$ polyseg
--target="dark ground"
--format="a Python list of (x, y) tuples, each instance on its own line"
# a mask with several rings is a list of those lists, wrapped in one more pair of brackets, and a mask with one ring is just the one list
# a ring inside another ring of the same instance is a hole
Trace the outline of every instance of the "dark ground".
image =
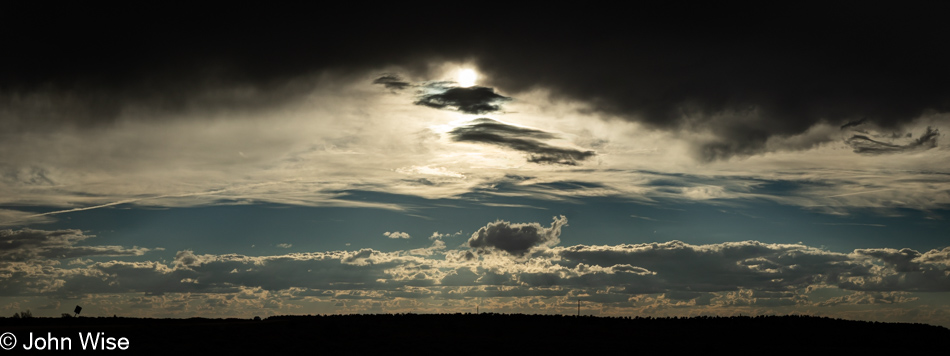
[(36, 353), (22, 348), (32, 332), (34, 336), (70, 337), (73, 352), (80, 350), (79, 333), (104, 332), (106, 337), (125, 337), (130, 341), (128, 350), (104, 351), (122, 354), (167, 354), (177, 351), (200, 352), (262, 352), (268, 354), (299, 353), (322, 354), (343, 352), (364, 355), (380, 352), (405, 354), (491, 354), (516, 352), (566, 354), (588, 354), (592, 352), (621, 352), (625, 354), (679, 350), (734, 350), (748, 352), (797, 350), (815, 352), (894, 349), (902, 351), (940, 347), (950, 340), (950, 329), (922, 324), (878, 323), (811, 317), (789, 316), (778, 317), (620, 318), (525, 315), (479, 314), (402, 314), (384, 315), (280, 316), (263, 320), (229, 319), (45, 318), (0, 319), (0, 333), (11, 332), (17, 337), (17, 353)]

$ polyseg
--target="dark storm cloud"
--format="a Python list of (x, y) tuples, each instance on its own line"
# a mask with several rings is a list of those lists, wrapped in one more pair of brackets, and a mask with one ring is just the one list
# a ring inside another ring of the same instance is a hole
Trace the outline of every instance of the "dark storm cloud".
[(511, 125), (487, 118), (480, 118), (471, 121), (469, 125), (455, 128), (450, 132), (457, 139), (465, 137), (477, 137), (481, 134), (508, 137), (536, 139), (552, 139), (558, 136), (544, 131), (528, 128)]
[[(4, 55), (0, 59), (0, 127), (6, 132), (59, 128), (66, 125), (84, 128), (112, 124), (133, 112), (135, 119), (172, 116), (188, 110), (243, 112), (274, 107), (304, 97), (313, 87), (315, 76), (328, 73), (348, 81), (389, 65), (396, 65), (410, 73), (423, 73), (433, 55), (427, 42), (407, 42), (402, 38), (420, 38), (428, 31), (410, 26), (394, 26), (404, 22), (389, 15), (379, 17), (361, 13), (360, 18), (328, 21), (281, 10), (234, 7), (223, 14), (220, 9), (193, 9), (186, 13), (170, 8), (111, 8), (109, 17), (94, 6), (66, 4), (55, 8), (21, 5), (11, 7), (0, 13), (0, 21), (8, 33), (17, 33), (3, 42)], [(447, 48), (437, 54), (457, 58), (461, 52), (457, 49)], [(451, 43), (450, 36), (434, 34), (427, 37), (438, 42)], [(382, 84), (390, 88), (401, 87), (399, 80), (389, 80)], [(377, 31), (388, 27), (408, 30)], [(174, 19), (175, 26), (168, 26), (169, 19)], [(420, 14), (418, 20), (429, 18)]]
[(449, 133), (453, 140), (460, 142), (469, 142), (490, 144), (528, 153), (528, 161), (534, 163), (548, 163), (553, 164), (576, 165), (578, 161), (582, 161), (595, 155), (594, 151), (584, 151), (568, 148), (557, 147), (544, 143), (538, 140), (557, 138), (552, 134), (544, 131), (510, 125), (486, 118), (481, 118), (472, 121), (467, 125), (454, 128)]
[[(559, 96), (589, 103), (594, 110), (645, 124), (656, 129), (710, 132), (713, 139), (695, 143), (699, 158), (712, 160), (764, 152), (769, 138), (795, 136), (822, 122), (837, 123), (860, 117), (881, 127), (894, 128), (932, 110), (943, 112), (950, 110), (950, 87), (944, 85), (950, 74), (941, 67), (950, 57), (949, 49), (939, 46), (937, 19), (902, 18), (900, 13), (867, 14), (865, 10), (845, 10), (843, 15), (831, 8), (819, 15), (784, 9), (782, 19), (768, 16), (748, 17), (685, 15), (680, 19), (646, 18), (598, 25), (591, 33), (549, 34), (549, 40), (533, 38), (490, 54), (478, 63), (495, 86), (510, 92), (544, 87)], [(552, 30), (544, 27), (533, 35)]]
[(445, 89), (435, 93), (428, 93), (422, 94), (414, 104), (439, 109), (450, 109), (459, 111), (468, 114), (485, 114), (501, 110), (501, 104), (512, 99), (495, 93), (493, 88), (474, 86), (472, 87), (454, 87)]
[(388, 89), (396, 90), (396, 91), (405, 89), (411, 86), (411, 83), (402, 80), (399, 76), (390, 74), (386, 74), (379, 77), (372, 82), (374, 84), (379, 84), (383, 86)]
[[(150, 9), (150, 16), (97, 16), (97, 9), (78, 4), (36, 9), (13, 8), (0, 15), (6, 28), (27, 31), (6, 39), (0, 66), (0, 91), (4, 106), (53, 120), (88, 125), (113, 119), (130, 102), (172, 111), (188, 106), (190, 94), (222, 88), (251, 87), (264, 92), (294, 78), (327, 70), (347, 76), (396, 65), (414, 76), (428, 74), (432, 62), (474, 62), (489, 85), (507, 94), (542, 88), (558, 98), (587, 103), (591, 110), (663, 130), (708, 132), (712, 138), (694, 143), (699, 158), (711, 160), (764, 152), (769, 138), (797, 136), (820, 122), (836, 125), (859, 118), (884, 128), (895, 128), (927, 112), (950, 112), (950, 73), (944, 69), (950, 58), (950, 49), (943, 44), (943, 10), (920, 7), (909, 9), (861, 7), (786, 8), (753, 16), (721, 6), (680, 11), (578, 15), (576, 10), (525, 17), (518, 14), (493, 14), (491, 26), (472, 25), (481, 15), (433, 23), (434, 14), (418, 11), (400, 16), (384, 11), (328, 21), (280, 10), (235, 9), (224, 17), (216, 10), (208, 13)], [(457, 106), (461, 112), (475, 113), (498, 110), (498, 103), (485, 103), (493, 92), (486, 88), (458, 89), (418, 101), (433, 107)], [(24, 104), (24, 100), (41, 102), (53, 92), (51, 106)], [(63, 115), (71, 108), (79, 108), (76, 115)]]
[(852, 147), (855, 153), (873, 155), (899, 153), (911, 151), (917, 151), (930, 149), (937, 146), (937, 139), (940, 135), (937, 129), (928, 127), (922, 136), (906, 144), (901, 145), (873, 139), (866, 135), (855, 134), (844, 142)]
[(433, 81), (415, 84), (404, 81), (398, 76), (390, 74), (385, 74), (374, 80), (372, 84), (380, 84), (395, 91), (401, 90), (413, 86), (421, 87), (417, 99), (413, 104), (432, 108), (457, 111), (468, 114), (485, 114), (502, 110), (500, 105), (513, 99), (495, 93), (493, 88), (476, 86), (470, 87), (460, 87), (455, 81)]

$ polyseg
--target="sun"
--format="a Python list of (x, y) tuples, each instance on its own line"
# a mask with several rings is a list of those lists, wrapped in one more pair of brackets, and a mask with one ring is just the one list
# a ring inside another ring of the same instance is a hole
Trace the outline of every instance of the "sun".
[(470, 87), (474, 85), (477, 79), (478, 75), (473, 69), (464, 68), (458, 70), (457, 77), (457, 81), (461, 87)]

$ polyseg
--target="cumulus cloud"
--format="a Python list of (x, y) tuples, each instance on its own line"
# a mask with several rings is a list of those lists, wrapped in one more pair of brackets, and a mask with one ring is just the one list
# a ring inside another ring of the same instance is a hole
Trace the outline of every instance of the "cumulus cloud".
[(894, 267), (897, 272), (916, 272), (920, 270), (920, 264), (916, 261), (922, 256), (918, 251), (907, 248), (899, 249), (858, 249), (854, 251), (855, 254), (874, 258)]
[[(65, 269), (25, 265), (0, 266), (0, 275), (6, 282), (0, 290), (0, 294), (9, 295), (36, 293), (41, 286), (47, 293), (62, 295), (141, 292), (159, 295), (170, 293), (234, 293), (244, 288), (260, 288), (271, 291), (285, 290), (290, 288), (327, 289), (353, 289), (382, 288), (390, 281), (398, 280), (400, 272), (420, 260), (415, 257), (402, 257), (369, 249), (356, 251), (344, 251), (266, 256), (249, 256), (233, 254), (215, 255), (197, 255), (190, 251), (179, 251), (172, 263), (153, 261), (133, 262), (119, 261), (99, 262), (87, 266)], [(427, 284), (423, 281), (399, 282), (400, 285)], [(414, 267), (416, 273), (427, 270)]]
[(447, 237), (454, 237), (463, 235), (461, 230), (455, 233), (440, 233), (437, 231), (433, 232), (433, 234), (428, 238), (431, 240), (440, 240)]
[[(236, 286), (272, 290), (299, 288), (347, 290), (367, 290), (421, 286), (473, 286), (488, 285), (533, 288), (609, 288), (613, 294), (628, 295), (666, 293), (681, 299), (694, 299), (697, 293), (748, 290), (751, 298), (770, 299), (779, 304), (796, 300), (798, 291), (818, 286), (870, 292), (939, 291), (950, 290), (950, 282), (941, 265), (920, 261), (920, 268), (880, 268), (881, 265), (899, 266), (916, 253), (912, 250), (863, 249), (849, 254), (837, 253), (797, 244), (770, 244), (752, 241), (694, 245), (678, 241), (630, 245), (552, 247), (547, 253), (530, 255), (531, 249), (556, 243), (567, 218), (557, 217), (549, 228), (536, 223), (516, 224), (501, 221), (484, 226), (469, 239), (472, 250), (447, 250), (442, 240), (435, 240), (430, 248), (387, 253), (371, 249), (317, 253), (299, 253), (273, 256), (197, 255), (190, 251), (179, 251), (173, 264), (115, 261), (65, 269), (17, 267), (22, 272), (7, 280), (9, 288), (16, 289), (38, 280), (49, 280), (52, 272), (61, 281), (56, 288), (72, 292), (147, 290), (154, 293), (225, 290)], [(513, 259), (484, 253), (498, 251), (525, 258)], [(525, 290), (512, 292), (532, 294)], [(438, 257), (443, 250), (444, 260)]]
[(920, 299), (916, 297), (909, 296), (907, 292), (854, 292), (847, 295), (827, 299), (816, 304), (822, 306), (849, 305), (889, 304), (897, 304), (910, 302)]
[(867, 273), (850, 276), (844, 276), (838, 280), (838, 286), (845, 289), (868, 291), (914, 291), (941, 292), (950, 291), (950, 276), (948, 272), (946, 260), (947, 248), (940, 250), (932, 250), (922, 254), (918, 251), (908, 248), (900, 249), (880, 248), (878, 249), (857, 249), (853, 253), (856, 259), (866, 259), (870, 257), (870, 262), (876, 264), (868, 267)]
[[(912, 249), (858, 249), (846, 255), (799, 244), (770, 244), (752, 241), (697, 245), (676, 241), (642, 244), (556, 247), (568, 218), (559, 216), (548, 227), (537, 223), (492, 222), (473, 233), (464, 249), (448, 249), (441, 234), (434, 234), (431, 247), (384, 253), (373, 249), (265, 256), (221, 255), (199, 255), (189, 250), (179, 251), (171, 263), (152, 261), (130, 262), (119, 261), (71, 263), (64, 267), (55, 261), (63, 256), (138, 255), (147, 251), (101, 246), (93, 250), (67, 251), (77, 242), (89, 237), (76, 230), (44, 231), (2, 231), (5, 244), (0, 261), (1, 295), (75, 295), (79, 294), (143, 292), (159, 295), (166, 293), (232, 293), (240, 288), (260, 288), (273, 291), (295, 288), (322, 290), (389, 290), (412, 287), (465, 286), (504, 286), (511, 289), (498, 295), (540, 295), (538, 288), (606, 288), (610, 295), (599, 295), (596, 300), (622, 300), (624, 295), (667, 293), (673, 298), (693, 300), (692, 294), (749, 290), (754, 295), (733, 300), (736, 305), (793, 305), (804, 302), (797, 296), (787, 294), (816, 286), (871, 292), (927, 292), (950, 291), (950, 278), (945, 274), (950, 248), (922, 253)], [(854, 298), (827, 303), (864, 303)]]
[[(485, 303), (497, 303), (493, 298), (551, 298), (545, 304), (582, 300), (600, 304), (605, 308), (627, 308), (650, 305), (659, 308), (780, 308), (806, 305), (821, 306), (894, 304), (915, 302), (919, 297), (913, 292), (950, 290), (946, 273), (947, 249), (922, 253), (909, 249), (860, 249), (850, 253), (838, 253), (799, 244), (773, 244), (749, 241), (697, 245), (676, 241), (639, 244), (554, 246), (568, 219), (557, 216), (549, 227), (535, 223), (513, 224), (502, 220), (488, 224), (470, 237), (469, 246), (449, 250), (440, 237), (432, 239), (432, 247), (391, 252), (369, 249), (256, 256), (233, 254), (197, 254), (189, 250), (179, 251), (172, 262), (142, 261), (86, 262), (64, 266), (54, 261), (0, 261), (0, 295), (62, 297), (143, 293), (147, 296), (178, 297), (185, 295), (194, 302), (222, 295), (221, 301), (236, 299), (272, 303), (345, 300), (387, 303), (397, 300), (412, 301), (418, 309), (432, 301), (464, 301), (483, 297)], [(816, 297), (808, 293), (820, 288), (832, 288), (852, 293), (843, 297)]]
[(556, 138), (558, 136), (544, 131), (512, 125), (486, 118), (479, 118), (465, 125), (454, 128), (449, 133), (453, 140), (459, 142), (469, 142), (490, 144), (528, 153), (528, 161), (534, 163), (545, 163), (569, 165), (576, 165), (578, 161), (582, 161), (595, 155), (595, 151), (586, 151), (570, 148), (558, 147), (539, 141)]
[(408, 254), (413, 255), (428, 256), (432, 255), (438, 251), (445, 250), (446, 246), (445, 242), (440, 239), (432, 239), (433, 242), (430, 247), (425, 248), (413, 249), (407, 251)]
[(539, 247), (549, 247), (558, 243), (562, 227), (567, 226), (567, 217), (554, 217), (551, 226), (546, 228), (537, 223), (519, 223), (513, 224), (509, 222), (500, 220), (482, 227), (472, 235), (468, 241), (468, 246), (474, 249), (482, 251), (502, 251), (515, 256), (523, 256), (532, 250)]
[(425, 93), (421, 94), (415, 104), (437, 109), (446, 109), (455, 110), (464, 113), (477, 115), (500, 111), (503, 103), (511, 100), (511, 98), (496, 94), (493, 88), (476, 86), (468, 87), (446, 87), (441, 83), (432, 85), (427, 85)]
[(174, 263), (183, 266), (190, 267), (199, 265), (203, 262), (203, 258), (195, 255), (193, 251), (189, 250), (177, 251), (174, 259)]
[(410, 237), (409, 233), (394, 231), (396, 232), (389, 232), (387, 231), (382, 235), (386, 236), (391, 239), (409, 239)]
[(927, 252), (920, 255), (916, 260), (921, 263), (925, 263), (932, 264), (938, 266), (942, 266), (946, 268), (950, 268), (950, 247), (945, 247), (941, 249), (933, 249)]
[(846, 255), (828, 252), (800, 245), (766, 244), (754, 241), (739, 242), (705, 245), (692, 245), (677, 241), (633, 245), (560, 247), (554, 250), (558, 255), (576, 263), (604, 265), (630, 264), (655, 272), (655, 279), (650, 286), (630, 285), (625, 287), (631, 294), (653, 291), (659, 288), (664, 290), (721, 291), (742, 288), (781, 290), (817, 282), (822, 274), (836, 275), (850, 272), (854, 266), (843, 262), (848, 260)]

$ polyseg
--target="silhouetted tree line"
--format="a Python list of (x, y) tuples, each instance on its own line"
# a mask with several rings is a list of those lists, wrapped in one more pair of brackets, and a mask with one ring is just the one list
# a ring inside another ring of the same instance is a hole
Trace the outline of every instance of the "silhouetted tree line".
[(150, 319), (111, 317), (0, 319), (0, 329), (25, 336), (30, 332), (43, 335), (50, 331), (56, 336), (71, 336), (78, 332), (103, 332), (110, 336), (128, 338), (136, 354), (166, 354), (170, 352), (226, 352), (230, 351), (276, 353), (320, 350), (325, 347), (351, 348), (361, 354), (402, 350), (411, 347), (427, 353), (482, 354), (488, 349), (518, 352), (566, 354), (664, 348), (703, 351), (744, 347), (780, 347), (785, 350), (816, 351), (894, 350), (924, 349), (950, 341), (950, 328), (921, 324), (869, 322), (797, 315), (785, 316), (614, 317), (482, 313), (430, 314), (400, 314), (348, 315), (285, 315), (251, 319)]

